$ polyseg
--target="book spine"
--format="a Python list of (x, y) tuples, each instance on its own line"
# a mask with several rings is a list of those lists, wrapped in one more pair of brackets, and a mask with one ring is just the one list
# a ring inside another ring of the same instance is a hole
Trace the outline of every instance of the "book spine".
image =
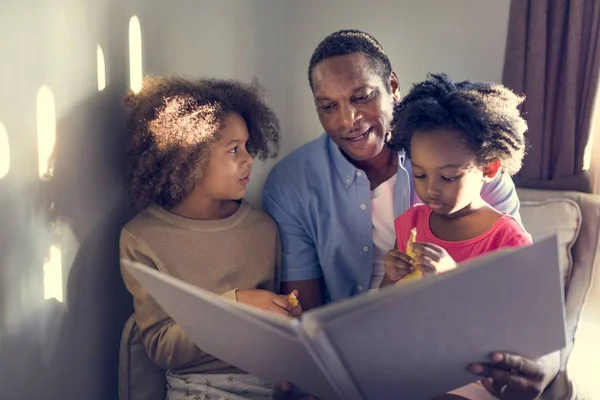
[(317, 322), (309, 318), (303, 318), (301, 331), (303, 340), (306, 346), (313, 357), (322, 366), (328, 378), (338, 393), (341, 399), (346, 400), (367, 400), (361, 393), (355, 382), (352, 378), (343, 362), (324, 331), (322, 330)]

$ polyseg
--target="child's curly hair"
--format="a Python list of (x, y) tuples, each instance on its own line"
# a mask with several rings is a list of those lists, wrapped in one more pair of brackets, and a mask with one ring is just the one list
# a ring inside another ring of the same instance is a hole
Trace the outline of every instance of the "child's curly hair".
[(123, 100), (127, 113), (127, 126), (126, 153), (128, 165), (129, 197), (135, 206), (144, 207), (153, 202), (167, 209), (174, 206), (193, 190), (196, 180), (200, 177), (207, 162), (211, 144), (217, 141), (222, 122), (229, 114), (238, 114), (245, 120), (249, 135), (247, 147), (250, 154), (262, 160), (275, 157), (279, 151), (280, 133), (279, 122), (275, 114), (263, 101), (258, 83), (250, 85), (230, 80), (205, 79), (193, 80), (164, 76), (146, 77), (138, 95), (129, 90)]
[(454, 83), (446, 74), (429, 74), (428, 79), (413, 86), (410, 92), (395, 106), (391, 136), (388, 145), (396, 151), (405, 150), (410, 158), (410, 141), (414, 132), (441, 129), (451, 130), (463, 135), (468, 148), (474, 152), (479, 166), (484, 166), (495, 160), (499, 160), (504, 171), (512, 175), (520, 170), (525, 153), (526, 145), (524, 135), (527, 130), (527, 123), (521, 116), (519, 108), (524, 99), (502, 85), (484, 82), (466, 81)]

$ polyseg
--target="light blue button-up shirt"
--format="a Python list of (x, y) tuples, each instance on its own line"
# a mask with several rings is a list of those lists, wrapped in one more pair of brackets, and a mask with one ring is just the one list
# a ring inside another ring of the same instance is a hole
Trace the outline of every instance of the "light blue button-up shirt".
[[(335, 301), (363, 293), (368, 290), (373, 270), (373, 251), (370, 183), (364, 171), (359, 170), (344, 157), (338, 146), (324, 134), (290, 154), (278, 163), (268, 176), (263, 193), (263, 208), (278, 224), (282, 242), (282, 281), (292, 281), (324, 278), (330, 300)], [(493, 206), (518, 218), (519, 202), (512, 179), (506, 174), (501, 174), (497, 179), (484, 185), (481, 196)], [(410, 161), (400, 152), (394, 195), (394, 212), (397, 217), (419, 200), (414, 190)]]

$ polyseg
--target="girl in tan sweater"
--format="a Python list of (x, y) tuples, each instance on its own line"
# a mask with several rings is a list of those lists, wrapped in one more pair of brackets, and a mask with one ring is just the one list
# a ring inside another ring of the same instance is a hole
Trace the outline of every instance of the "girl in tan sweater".
[[(280, 270), (280, 243), (275, 223), (263, 212), (253, 209), (243, 198), (247, 187), (254, 158), (264, 159), (276, 155), (279, 147), (279, 125), (275, 114), (266, 106), (255, 87), (232, 81), (205, 79), (193, 81), (168, 77), (154, 77), (145, 79), (140, 93), (129, 92), (124, 100), (127, 111), (127, 150), (130, 199), (143, 210), (123, 228), (120, 239), (121, 258), (136, 261), (235, 301), (248, 304), (288, 317), (298, 316), (302, 309), (290, 306), (286, 296), (278, 295)], [(125, 284), (133, 296), (135, 313), (142, 340), (151, 359), (167, 371), (168, 399), (270, 399), (272, 389), (271, 385), (205, 353), (192, 342), (187, 335), (158, 305), (132, 276), (122, 269)]]

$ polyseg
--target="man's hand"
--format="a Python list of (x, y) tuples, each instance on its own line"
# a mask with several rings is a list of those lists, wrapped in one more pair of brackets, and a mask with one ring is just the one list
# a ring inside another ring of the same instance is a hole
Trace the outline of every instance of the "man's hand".
[(536, 360), (532, 360), (522, 356), (509, 353), (497, 352), (490, 355), (491, 363), (487, 364), (476, 363), (470, 366), (470, 372), (487, 378), (482, 381), (483, 385), (491, 394), (500, 399), (523, 400), (533, 400), (538, 398), (555, 377), (559, 369), (559, 353), (555, 352)]

